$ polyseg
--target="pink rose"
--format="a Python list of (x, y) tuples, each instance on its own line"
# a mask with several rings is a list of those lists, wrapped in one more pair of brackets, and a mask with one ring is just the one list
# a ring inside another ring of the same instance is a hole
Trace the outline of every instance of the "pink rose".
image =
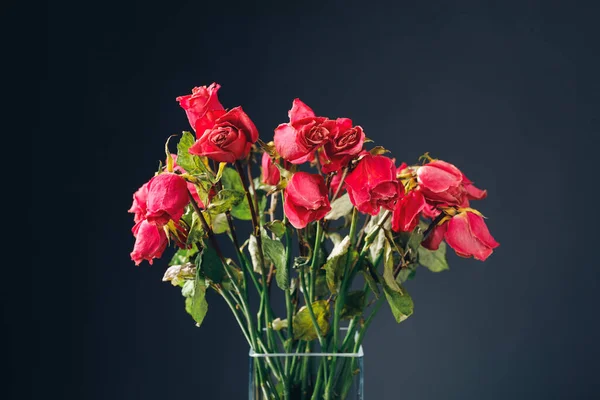
[(181, 96), (176, 98), (180, 105), (186, 112), (190, 125), (196, 132), (198, 138), (203, 134), (206, 129), (212, 128), (216, 119), (225, 113), (224, 108), (219, 101), (217, 95), (220, 85), (215, 82), (208, 87), (204, 86), (194, 88), (191, 95)]
[(492, 253), (494, 248), (500, 246), (491, 235), (482, 217), (475, 213), (469, 211), (465, 211), (456, 215), (448, 222), (448, 226), (445, 235), (446, 242), (456, 251), (457, 255), (464, 257), (473, 257), (478, 260), (485, 261)]
[(417, 173), (417, 179), (424, 196), (428, 201), (453, 206), (460, 206), (464, 207), (468, 206), (468, 201), (466, 197), (466, 192), (463, 186), (463, 175), (461, 171), (453, 165), (444, 161), (439, 160), (435, 160), (418, 168)]
[(322, 172), (327, 174), (341, 169), (345, 166), (362, 151), (365, 135), (361, 127), (357, 126), (353, 127), (351, 119), (345, 118), (338, 118), (336, 121), (336, 128), (333, 133), (328, 142), (324, 143), (323, 150), (320, 154), (320, 159)]
[(357, 208), (361, 212), (377, 216), (381, 206), (389, 210), (393, 210), (396, 202), (399, 197), (401, 189), (396, 178), (396, 169), (393, 160), (381, 155), (374, 156), (367, 153), (358, 163), (354, 170), (348, 174), (345, 180), (346, 187), (351, 201)]
[(330, 136), (336, 132), (337, 126), (335, 121), (329, 120), (323, 117), (316, 117), (312, 109), (300, 100), (295, 98), (292, 108), (288, 113), (290, 119), (290, 123), (280, 124), (275, 130), (274, 141), (276, 150), (282, 158), (294, 164), (300, 164), (313, 159), (315, 151), (329, 140)]
[(154, 177), (148, 182), (147, 209), (146, 219), (151, 223), (161, 226), (167, 224), (169, 220), (179, 221), (184, 212), (184, 208), (189, 202), (189, 197), (187, 187), (187, 183), (184, 178), (174, 173), (164, 172)]
[(322, 219), (331, 209), (324, 178), (320, 175), (303, 172), (297, 172), (290, 179), (284, 192), (284, 211), (289, 221), (294, 227), (299, 229), (305, 227), (311, 222)]
[(134, 221), (136, 224), (142, 220), (145, 219), (147, 210), (147, 201), (148, 187), (148, 183), (145, 183), (134, 193), (133, 198), (133, 202), (131, 208), (127, 211), (130, 213), (134, 213)]
[(138, 266), (143, 260), (147, 260), (151, 266), (154, 258), (160, 258), (167, 246), (168, 242), (165, 231), (161, 228), (145, 220), (142, 220), (133, 227), (132, 231), (136, 239), (133, 251), (131, 253), (131, 258)]
[(258, 132), (254, 124), (241, 107), (235, 107), (217, 119), (213, 127), (206, 130), (196, 142), (195, 144), (190, 147), (189, 152), (196, 155), (205, 156), (215, 161), (233, 163), (237, 160), (241, 160), (247, 157), (253, 144), (258, 140)]
[(269, 154), (265, 152), (262, 157), (261, 163), (262, 169), (262, 182), (266, 184), (275, 186), (279, 183), (280, 179), (280, 172), (276, 165), (273, 162)]

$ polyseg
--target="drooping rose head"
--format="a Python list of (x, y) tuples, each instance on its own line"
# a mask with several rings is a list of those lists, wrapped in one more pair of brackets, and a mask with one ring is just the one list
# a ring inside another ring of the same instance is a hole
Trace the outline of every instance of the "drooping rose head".
[(323, 117), (316, 117), (313, 110), (300, 100), (296, 98), (293, 103), (292, 108), (288, 113), (290, 119), (289, 123), (281, 124), (275, 129), (274, 142), (278, 153), (286, 160), (294, 164), (300, 164), (313, 159), (315, 150), (327, 143), (330, 137), (335, 134), (337, 127), (336, 122)]
[(367, 213), (371, 215), (378, 215), (381, 206), (389, 210), (393, 210), (396, 202), (399, 198), (401, 189), (396, 178), (396, 170), (393, 159), (380, 155), (374, 156), (367, 153), (358, 163), (354, 170), (348, 174), (345, 180), (347, 190), (351, 201), (357, 208), (360, 212)]
[(262, 182), (268, 185), (273, 185), (273, 186), (278, 184), (280, 180), (280, 172), (278, 168), (274, 165), (272, 160), (268, 153), (264, 152), (262, 158), (261, 162), (262, 170)]
[(468, 206), (468, 201), (463, 183), (463, 174), (458, 168), (451, 164), (441, 160), (435, 160), (418, 168), (417, 173), (417, 180), (425, 198), (430, 202), (448, 205), (449, 206), (459, 206), (463, 207)]
[(154, 258), (160, 258), (167, 246), (168, 242), (166, 234), (162, 227), (159, 227), (151, 223), (146, 220), (142, 220), (133, 227), (132, 231), (136, 239), (133, 250), (130, 255), (132, 260), (138, 265), (144, 260), (147, 260), (151, 266)]
[(402, 196), (397, 203), (392, 216), (392, 229), (397, 232), (401, 231), (406, 232), (411, 232), (418, 224), (420, 216), (426, 205), (425, 199), (420, 190), (413, 190)]
[(456, 251), (457, 255), (464, 257), (473, 257), (478, 260), (485, 261), (492, 253), (494, 248), (498, 247), (499, 243), (492, 237), (482, 217), (476, 213), (469, 211), (464, 211), (455, 215), (447, 224), (447, 230), (445, 234), (445, 241)]
[(147, 210), (147, 201), (148, 187), (148, 183), (146, 183), (136, 191), (133, 196), (133, 202), (131, 208), (127, 211), (130, 213), (134, 213), (134, 221), (136, 224), (145, 218)]
[(250, 151), (252, 144), (258, 140), (258, 132), (254, 124), (246, 113), (239, 107), (235, 107), (217, 119), (214, 125), (211, 129), (207, 129), (189, 150), (191, 154), (205, 156), (215, 161), (233, 163), (237, 160), (241, 160), (247, 157)]
[(293, 226), (298, 229), (306, 227), (309, 223), (323, 218), (331, 209), (326, 186), (323, 177), (320, 175), (303, 172), (297, 172), (290, 179), (284, 192), (284, 211), (288, 219)]
[(323, 150), (320, 154), (321, 169), (323, 173), (329, 173), (339, 170), (344, 167), (357, 155), (362, 151), (365, 137), (365, 134), (360, 126), (353, 127), (351, 119), (345, 118), (338, 118), (336, 121), (336, 128), (333, 133), (328, 142), (324, 143)]
[(428, 236), (421, 244), (425, 248), (431, 250), (438, 250), (439, 246), (444, 239), (448, 226), (448, 221), (444, 221), (441, 225), (436, 225), (432, 230)]
[(187, 189), (187, 183), (184, 178), (174, 173), (164, 172), (152, 178), (148, 183), (147, 206), (147, 212), (146, 217), (147, 221), (160, 227), (168, 223), (170, 220), (179, 221), (184, 212), (185, 207), (189, 201), (189, 197)]
[(197, 137), (200, 137), (206, 129), (212, 128), (216, 119), (225, 113), (224, 107), (221, 104), (218, 99), (217, 93), (220, 87), (218, 83), (214, 83), (209, 86), (195, 87), (192, 91), (192, 95), (181, 96), (176, 98), (180, 105), (186, 112), (191, 127), (196, 131)]

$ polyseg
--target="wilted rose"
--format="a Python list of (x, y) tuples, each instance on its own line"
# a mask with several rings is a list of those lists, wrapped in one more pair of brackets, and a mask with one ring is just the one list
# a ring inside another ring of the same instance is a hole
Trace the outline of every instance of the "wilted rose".
[(133, 198), (133, 202), (131, 208), (127, 211), (130, 213), (134, 213), (134, 222), (137, 223), (146, 218), (147, 206), (148, 184), (149, 183), (145, 183), (134, 193)]
[(402, 196), (397, 203), (392, 216), (392, 229), (397, 232), (401, 231), (406, 232), (412, 231), (418, 224), (420, 216), (426, 205), (425, 199), (420, 190), (413, 190)]
[(143, 260), (147, 260), (151, 266), (154, 258), (160, 258), (165, 250), (168, 243), (167, 236), (163, 229), (151, 223), (146, 220), (142, 220), (133, 227), (132, 231), (136, 239), (133, 251), (131, 253), (131, 258), (138, 266)]
[(278, 184), (280, 180), (280, 172), (276, 165), (273, 163), (272, 159), (269, 154), (265, 152), (262, 157), (261, 163), (262, 169), (262, 182), (268, 185), (273, 185), (273, 186)]
[(224, 107), (221, 104), (218, 99), (217, 93), (220, 87), (218, 83), (214, 83), (209, 86), (194, 87), (191, 95), (181, 96), (176, 98), (180, 105), (186, 112), (190, 125), (196, 132), (198, 138), (203, 134), (206, 129), (212, 128), (217, 118), (225, 113)]
[(233, 163), (237, 160), (241, 160), (247, 157), (250, 151), (252, 144), (258, 140), (258, 132), (254, 124), (246, 113), (239, 107), (235, 107), (217, 119), (213, 127), (204, 131), (200, 137), (189, 149), (189, 153), (201, 156), (205, 156), (215, 161)]
[(290, 223), (296, 228), (303, 228), (311, 222), (322, 219), (331, 209), (326, 186), (323, 177), (320, 175), (303, 172), (297, 172), (290, 179), (284, 192), (284, 211)]
[(169, 220), (179, 221), (184, 212), (184, 208), (189, 202), (189, 197), (187, 187), (187, 183), (184, 178), (174, 173), (164, 172), (154, 177), (148, 182), (147, 209), (146, 219), (151, 223), (161, 226), (167, 224)]
[(378, 215), (381, 206), (389, 210), (393, 210), (396, 202), (399, 197), (401, 189), (396, 178), (396, 169), (393, 160), (381, 155), (374, 156), (367, 153), (358, 163), (354, 170), (348, 174), (345, 180), (346, 187), (351, 201), (359, 211), (373, 215)]
[(352, 121), (347, 118), (338, 118), (336, 121), (336, 128), (333, 133), (323, 147), (323, 151), (320, 154), (321, 169), (323, 173), (330, 173), (342, 169), (355, 157), (362, 151), (365, 135), (361, 127), (352, 125)]

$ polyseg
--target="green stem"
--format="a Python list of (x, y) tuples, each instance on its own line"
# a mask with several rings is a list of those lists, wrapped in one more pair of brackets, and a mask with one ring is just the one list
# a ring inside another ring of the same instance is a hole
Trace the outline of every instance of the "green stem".
[(312, 257), (310, 269), (310, 298), (311, 302), (314, 301), (314, 293), (316, 281), (317, 269), (320, 266), (317, 263), (323, 234), (323, 230), (320, 221), (316, 221), (316, 229), (315, 240)]

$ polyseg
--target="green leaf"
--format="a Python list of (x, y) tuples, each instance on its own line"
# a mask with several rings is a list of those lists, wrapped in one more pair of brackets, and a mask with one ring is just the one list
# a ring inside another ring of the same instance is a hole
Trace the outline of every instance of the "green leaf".
[(400, 287), (401, 291), (399, 292), (391, 289), (384, 283), (383, 287), (385, 295), (393, 315), (398, 323), (402, 322), (411, 315), (412, 315), (414, 307), (412, 299), (406, 290), (402, 287)]
[[(390, 228), (389, 225), (389, 219), (382, 227), (378, 232), (376, 237), (372, 243), (369, 248), (369, 259), (373, 265), (383, 250), (384, 244), (386, 240), (385, 235), (385, 230)], [(378, 215), (371, 217), (368, 224), (365, 228), (365, 233), (370, 234), (368, 233), (372, 232), (375, 228), (376, 230), (381, 218), (385, 211), (381, 211)]]
[(178, 151), (177, 156), (177, 164), (182, 167), (185, 171), (191, 175), (197, 176), (202, 174), (206, 174), (207, 170), (206, 166), (203, 164), (201, 159), (197, 156), (189, 153), (189, 149), (195, 142), (195, 137), (190, 132), (184, 131), (182, 136), (177, 146)]
[(222, 184), (225, 189), (240, 191), (244, 192), (244, 187), (239, 175), (235, 169), (229, 167), (225, 167), (222, 172), (222, 176), (221, 178)]
[(351, 319), (357, 316), (362, 315), (364, 309), (366, 293), (363, 290), (349, 292), (346, 296), (345, 301), (342, 309), (340, 317), (342, 320), (347, 319)]
[(418, 248), (418, 263), (427, 268), (433, 272), (439, 272), (450, 269), (449, 268), (446, 258), (446, 243), (442, 241), (440, 244), (438, 249), (434, 251), (429, 250), (423, 247), (422, 246)]
[(362, 273), (365, 280), (365, 281), (370, 289), (374, 294), (377, 299), (378, 299), (380, 295), (380, 291), (378, 286), (375, 280), (371, 274), (370, 271), (366, 270), (362, 270), (361, 273)]
[(196, 323), (196, 326), (200, 327), (208, 310), (208, 305), (205, 298), (206, 290), (206, 286), (203, 279), (200, 279), (200, 276), (197, 272), (195, 280), (191, 281), (186, 281), (182, 290), (182, 294), (185, 298), (185, 309), (192, 317)]
[(219, 192), (215, 198), (213, 198), (207, 210), (209, 212), (212, 214), (219, 214), (230, 210), (237, 205), (243, 200), (244, 196), (244, 192), (228, 189), (224, 189)]
[(202, 272), (208, 279), (215, 283), (221, 283), (225, 275), (224, 267), (220, 259), (215, 250), (212, 246), (205, 246), (201, 252), (196, 259), (196, 264), (198, 273)]
[(281, 238), (285, 235), (286, 229), (285, 225), (282, 221), (278, 220), (274, 220), (274, 221), (266, 223), (265, 227), (275, 234), (277, 238)]
[(274, 240), (263, 234), (262, 237), (263, 250), (265, 255), (274, 265), (276, 269), (276, 282), (280, 289), (285, 290), (289, 289), (290, 285), (289, 280), (288, 271), (286, 263), (286, 257), (284, 245), (278, 240)]
[[(313, 324), (308, 308), (304, 305), (293, 318), (293, 331), (295, 340), (303, 340), (310, 341), (318, 338), (317, 332)], [(329, 306), (326, 300), (320, 300), (312, 303), (312, 307), (321, 335), (326, 336), (330, 328), (329, 319), (330, 313)]]
[(325, 217), (326, 220), (336, 220), (351, 213), (354, 206), (350, 201), (348, 193), (345, 193), (344, 195), (338, 198), (331, 203), (331, 210)]
[(199, 217), (196, 212), (192, 210), (191, 215), (190, 213), (191, 219), (190, 228), (188, 233), (187, 244), (193, 244), (200, 241), (204, 234), (204, 229), (201, 222)]
[(170, 266), (177, 265), (182, 265), (191, 261), (191, 259), (194, 255), (198, 253), (198, 248), (194, 243), (190, 249), (178, 249), (173, 256), (170, 261), (168, 265)]
[(396, 280), (394, 276), (394, 271), (395, 265), (393, 256), (392, 247), (388, 241), (385, 241), (384, 252), (384, 266), (383, 277), (386, 284), (391, 290), (398, 292), (402, 291)]
[(315, 289), (314, 293), (315, 297), (325, 297), (329, 295), (329, 291), (326, 278), (326, 273), (322, 269), (318, 269), (320, 270), (317, 270), (317, 275), (315, 281)]
[(228, 222), (225, 213), (221, 213), (216, 215), (212, 216), (211, 221), (211, 225), (212, 229), (215, 234), (220, 234), (226, 232), (229, 228)]
[(333, 294), (337, 293), (340, 284), (342, 279), (343, 270), (345, 266), (346, 257), (343, 257), (348, 251), (350, 244), (350, 237), (346, 236), (340, 243), (335, 246), (329, 255), (325, 264), (326, 278), (328, 287)]
[[(416, 270), (411, 267), (407, 267), (409, 268), (402, 268), (399, 272), (396, 278), (396, 282), (401, 283), (402, 283), (410, 279), (413, 279), (416, 274)], [(410, 265), (414, 266), (414, 263)]]

